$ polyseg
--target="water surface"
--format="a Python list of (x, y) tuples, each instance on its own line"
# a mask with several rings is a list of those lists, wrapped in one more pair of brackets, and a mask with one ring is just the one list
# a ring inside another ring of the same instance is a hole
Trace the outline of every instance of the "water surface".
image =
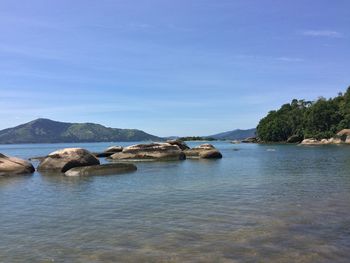
[[(213, 142), (225, 157), (220, 160), (190, 160), (175, 162), (155, 162), (137, 163), (138, 172), (120, 175), (74, 178), (59, 176), (35, 174), (31, 176), (0, 177), (0, 262), (350, 262), (350, 147), (336, 146), (305, 147), (290, 145), (263, 145), (243, 144), (235, 145), (224, 142)], [(0, 145), (0, 153), (26, 158), (43, 155), (59, 148), (77, 146), (86, 148), (92, 151), (99, 151), (111, 145), (106, 143), (79, 144)]]

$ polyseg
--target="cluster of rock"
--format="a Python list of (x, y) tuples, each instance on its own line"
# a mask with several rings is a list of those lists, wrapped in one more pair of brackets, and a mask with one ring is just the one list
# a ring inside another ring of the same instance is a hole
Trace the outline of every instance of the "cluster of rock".
[(184, 142), (177, 140), (173, 140), (163, 143), (139, 144), (126, 147), (120, 152), (114, 154), (108, 157), (108, 159), (113, 160), (160, 160), (165, 161), (184, 160), (187, 158), (194, 158), (213, 159), (222, 158), (221, 153), (212, 145), (208, 144), (204, 144), (197, 147), (193, 148), (188, 147)]
[(114, 154), (108, 157), (108, 159), (115, 160), (162, 160), (166, 161), (177, 160), (183, 160), (187, 158), (179, 146), (175, 144), (165, 143), (151, 143), (149, 144), (139, 144), (126, 147), (120, 152)]
[(309, 138), (302, 140), (301, 145), (320, 145), (339, 144), (350, 144), (350, 129), (345, 129), (337, 133), (335, 137), (327, 139), (323, 139), (319, 140), (313, 138)]
[[(119, 161), (126, 160), (132, 161), (143, 160), (155, 160), (164, 161), (185, 160), (186, 158), (194, 158), (213, 159), (222, 158), (221, 154), (213, 145), (205, 144), (199, 146), (191, 149), (183, 141), (173, 140), (162, 143), (139, 144), (126, 147), (115, 146), (108, 148), (103, 153), (92, 153), (85, 149), (79, 148), (67, 148), (55, 151), (44, 157), (35, 157), (34, 159), (41, 161), (36, 169), (42, 173), (62, 173), (68, 176), (79, 176), (115, 174), (134, 171), (138, 168), (133, 163), (120, 163), (100, 164), (98, 157), (105, 157), (109, 160)], [(0, 154), (0, 175), (30, 174), (36, 170), (30, 162), (13, 157), (8, 157), (4, 155)]]

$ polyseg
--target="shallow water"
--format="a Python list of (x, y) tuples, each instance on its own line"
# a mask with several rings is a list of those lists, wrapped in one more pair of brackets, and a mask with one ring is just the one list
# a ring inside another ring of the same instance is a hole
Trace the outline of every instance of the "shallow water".
[[(137, 163), (138, 171), (122, 175), (75, 178), (53, 175), (42, 175), (36, 172), (33, 176), (0, 177), (0, 262), (350, 262), (350, 146), (330, 146), (308, 147), (288, 145), (275, 145), (231, 144), (224, 142), (213, 142), (223, 153), (224, 158), (220, 160), (190, 160), (175, 162), (155, 162)], [(92, 151), (99, 151), (112, 144), (103, 143), (80, 144), (0, 145), (0, 152), (24, 158), (44, 155), (58, 148), (77, 146), (86, 148)]]

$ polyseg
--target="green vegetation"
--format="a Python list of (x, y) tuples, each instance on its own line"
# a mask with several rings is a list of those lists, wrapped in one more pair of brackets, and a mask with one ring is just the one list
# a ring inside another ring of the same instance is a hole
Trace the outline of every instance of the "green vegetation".
[(67, 123), (54, 121), (47, 119), (37, 119), (37, 120), (11, 128), (0, 131), (0, 144), (31, 143), (52, 143), (85, 142), (101, 142), (126, 141), (161, 140), (161, 138), (151, 135), (140, 130), (132, 129), (125, 129), (109, 128), (98, 124), (90, 123)]
[(346, 128), (350, 128), (350, 86), (345, 94), (339, 93), (337, 97), (328, 99), (320, 98), (313, 102), (293, 99), (291, 103), (285, 104), (277, 111), (270, 111), (267, 116), (261, 119), (257, 127), (257, 135), (262, 141), (269, 142), (283, 142), (292, 137), (294, 141), (297, 138), (317, 138), (315, 139), (329, 138), (333, 136), (339, 131)]
[(216, 139), (210, 137), (206, 137), (192, 136), (188, 136), (186, 137), (180, 137), (179, 140), (184, 141), (215, 141)]

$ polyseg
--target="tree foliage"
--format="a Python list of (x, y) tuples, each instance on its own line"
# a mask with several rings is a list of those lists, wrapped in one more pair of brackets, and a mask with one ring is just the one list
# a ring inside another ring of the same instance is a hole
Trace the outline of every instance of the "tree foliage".
[(267, 116), (261, 119), (257, 127), (257, 135), (262, 141), (273, 142), (280, 142), (287, 141), (289, 137), (296, 136), (302, 138), (314, 138), (318, 139), (331, 137), (338, 131), (346, 128), (350, 128), (350, 86), (345, 93), (346, 94), (339, 93), (337, 97), (328, 99), (322, 98), (322, 97), (313, 102), (302, 100), (293, 99), (291, 103), (285, 104), (277, 111), (270, 111)]

